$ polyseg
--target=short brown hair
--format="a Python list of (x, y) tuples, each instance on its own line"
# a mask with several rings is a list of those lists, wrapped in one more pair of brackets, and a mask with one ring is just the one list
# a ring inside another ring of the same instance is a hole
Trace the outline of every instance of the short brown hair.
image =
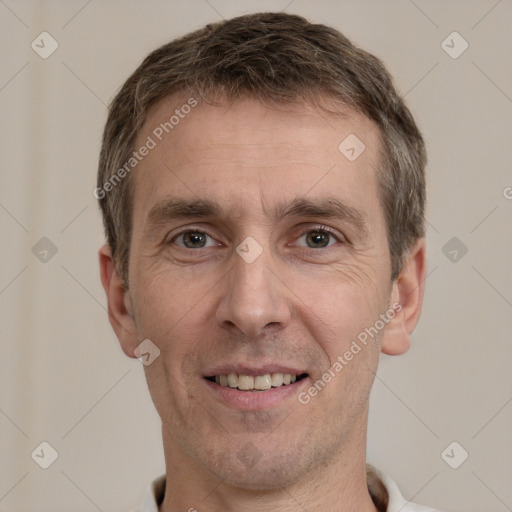
[[(320, 106), (322, 97), (333, 99), (369, 117), (380, 129), (382, 142), (380, 167), (377, 172), (381, 189), (380, 198), (385, 214), (393, 280), (398, 276), (405, 255), (424, 234), (425, 182), (424, 172), (426, 157), (423, 139), (408, 109), (394, 88), (391, 77), (379, 59), (355, 46), (337, 30), (320, 24), (312, 24), (300, 16), (283, 13), (255, 13), (209, 25), (163, 46), (149, 54), (139, 67), (128, 79), (112, 101), (103, 136), (95, 195), (100, 201), (106, 234), (118, 272), (127, 285), (128, 281), (128, 264), (131, 233), (132, 196), (129, 177), (112, 182), (133, 151), (136, 138), (144, 123), (150, 106), (173, 94), (197, 95), (203, 102), (232, 101), (245, 97), (255, 98), (267, 104), (307, 103)], [(102, 187), (110, 181), (109, 193)]]

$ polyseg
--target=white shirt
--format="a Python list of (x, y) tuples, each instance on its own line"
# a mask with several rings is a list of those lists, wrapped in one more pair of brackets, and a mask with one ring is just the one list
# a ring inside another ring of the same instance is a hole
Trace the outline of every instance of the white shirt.
[[(437, 510), (410, 502), (404, 498), (395, 482), (388, 476), (378, 471), (370, 465), (366, 465), (369, 478), (368, 484), (370, 492), (377, 506), (377, 499), (385, 498), (386, 490), (388, 497), (388, 505), (385, 512), (440, 512)], [(163, 500), (165, 489), (165, 474), (153, 481), (146, 491), (143, 503), (140, 512), (158, 512), (159, 505)]]

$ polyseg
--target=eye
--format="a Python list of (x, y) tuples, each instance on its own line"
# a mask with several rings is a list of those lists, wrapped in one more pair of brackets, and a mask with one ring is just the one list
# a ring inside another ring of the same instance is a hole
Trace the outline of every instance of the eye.
[(190, 229), (173, 237), (170, 243), (176, 243), (176, 245), (190, 249), (198, 249), (208, 247), (217, 246), (218, 244), (215, 240), (206, 233), (202, 231)]
[(320, 228), (310, 229), (301, 234), (301, 235), (298, 239), (297, 245), (301, 247), (316, 248), (325, 248), (345, 240), (343, 238), (335, 235), (329, 227), (322, 227)]

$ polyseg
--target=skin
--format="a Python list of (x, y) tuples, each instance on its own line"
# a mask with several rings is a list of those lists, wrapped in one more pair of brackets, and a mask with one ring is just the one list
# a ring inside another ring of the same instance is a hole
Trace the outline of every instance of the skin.
[[(312, 511), (376, 511), (366, 487), (365, 452), (369, 394), (381, 352), (395, 356), (406, 351), (421, 310), (425, 272), (425, 242), (420, 239), (407, 257), (399, 277), (391, 282), (391, 265), (376, 173), (379, 162), (379, 131), (369, 119), (346, 109), (334, 117), (306, 105), (271, 109), (247, 98), (228, 106), (198, 105), (139, 164), (131, 176), (134, 195), (128, 289), (118, 276), (108, 245), (100, 249), (101, 278), (107, 295), (110, 320), (125, 353), (132, 358), (141, 340), (150, 339), (162, 353), (145, 371), (149, 389), (160, 416), (167, 470), (167, 489), (161, 512), (187, 510), (212, 511), (305, 510)], [(301, 370), (308, 375), (284, 398), (271, 405), (247, 410), (225, 403), (204, 379), (205, 373), (223, 365), (237, 364), (258, 369), (276, 363)], [(308, 390), (350, 347), (358, 334), (374, 324), (396, 302), (403, 308), (306, 406), (298, 401), (298, 392)], [(334, 198), (360, 213), (362, 222), (319, 215), (277, 215), (278, 206), (299, 198), (317, 202)], [(151, 210), (168, 199), (217, 201), (221, 211), (204, 217), (152, 219)], [(183, 102), (164, 100), (153, 107), (137, 141), (140, 146), (157, 125), (169, 118)], [(337, 149), (347, 135), (355, 133), (367, 148), (353, 163)], [(256, 240), (263, 252), (249, 264), (235, 250), (247, 236)], [(196, 234), (188, 238), (179, 235), (184, 228), (192, 228)], [(330, 227), (332, 235), (317, 230)]]

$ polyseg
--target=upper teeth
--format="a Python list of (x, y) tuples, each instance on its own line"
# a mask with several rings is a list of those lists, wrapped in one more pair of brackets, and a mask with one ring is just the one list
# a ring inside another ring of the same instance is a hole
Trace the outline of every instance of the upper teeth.
[(216, 383), (226, 387), (237, 388), (241, 390), (267, 390), (273, 387), (278, 387), (282, 385), (287, 385), (296, 381), (298, 376), (286, 373), (278, 373), (266, 374), (255, 376), (251, 376), (247, 375), (231, 373), (227, 375), (219, 375), (215, 376), (215, 381)]

